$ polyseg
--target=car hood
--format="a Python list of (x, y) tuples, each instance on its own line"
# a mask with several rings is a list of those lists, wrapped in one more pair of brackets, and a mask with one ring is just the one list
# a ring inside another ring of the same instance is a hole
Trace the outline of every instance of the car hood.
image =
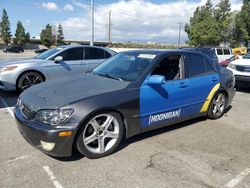
[(24, 59), (20, 59), (14, 60), (16, 59), (12, 60), (14, 59), (8, 60), (1, 60), (0, 63), (0, 67), (3, 67), (13, 65), (28, 63), (43, 61), (45, 61), (41, 59), (27, 58), (22, 58)]
[(39, 84), (28, 89), (23, 92), (20, 96), (20, 98), (25, 106), (27, 106), (31, 111), (35, 112), (41, 109), (56, 109), (61, 107), (89, 97), (98, 95), (106, 93), (123, 89), (127, 87), (129, 83), (99, 76), (89, 74), (85, 74), (71, 79), (66, 78), (59, 80), (59, 79)]
[(232, 60), (231, 64), (238, 65), (246, 66), (250, 66), (250, 59), (238, 59), (233, 61)]

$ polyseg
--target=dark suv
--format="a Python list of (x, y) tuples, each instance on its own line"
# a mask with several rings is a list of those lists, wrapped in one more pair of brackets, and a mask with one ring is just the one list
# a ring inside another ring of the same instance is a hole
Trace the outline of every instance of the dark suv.
[(3, 49), (3, 52), (7, 53), (11, 52), (15, 53), (19, 53), (24, 52), (24, 49), (21, 47), (11, 47)]

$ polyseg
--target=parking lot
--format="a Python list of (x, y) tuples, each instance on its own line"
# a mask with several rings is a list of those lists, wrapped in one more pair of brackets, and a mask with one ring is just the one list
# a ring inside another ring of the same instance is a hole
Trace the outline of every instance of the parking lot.
[[(122, 142), (121, 146), (118, 151), (111, 155), (100, 159), (92, 160), (86, 158), (75, 152), (73, 156), (69, 158), (52, 158), (35, 149), (25, 141), (19, 132), (16, 126), (13, 115), (13, 107), (17, 100), (19, 94), (16, 92), (8, 92), (0, 91), (0, 138), (1, 142), (0, 147), (0, 187), (103, 187), (197, 187), (250, 187), (250, 119), (249, 115), (250, 99), (250, 89), (247, 88), (238, 90), (231, 107), (224, 117), (218, 120), (209, 120), (204, 118), (200, 118), (172, 126), (139, 135)], [(4, 54), (0, 52), (0, 60), (20, 58), (35, 55), (31, 52), (16, 56), (12, 54)]]

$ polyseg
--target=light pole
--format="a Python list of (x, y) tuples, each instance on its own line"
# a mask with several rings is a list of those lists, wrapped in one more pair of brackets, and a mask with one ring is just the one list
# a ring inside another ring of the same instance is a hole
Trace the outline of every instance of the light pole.
[(91, 38), (90, 45), (93, 46), (94, 44), (94, 0), (90, 0), (91, 14)]

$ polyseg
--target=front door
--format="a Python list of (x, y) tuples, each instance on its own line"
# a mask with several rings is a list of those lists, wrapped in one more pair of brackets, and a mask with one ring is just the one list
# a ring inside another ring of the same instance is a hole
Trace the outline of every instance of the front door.
[(58, 78), (69, 77), (82, 74), (87, 71), (87, 67), (85, 61), (84, 63), (83, 55), (84, 55), (82, 47), (76, 47), (68, 49), (67, 49), (56, 56), (62, 56), (63, 58), (63, 60), (61, 62), (55, 63), (54, 60), (49, 60), (51, 61), (47, 64), (48, 70), (49, 79), (54, 79)]

